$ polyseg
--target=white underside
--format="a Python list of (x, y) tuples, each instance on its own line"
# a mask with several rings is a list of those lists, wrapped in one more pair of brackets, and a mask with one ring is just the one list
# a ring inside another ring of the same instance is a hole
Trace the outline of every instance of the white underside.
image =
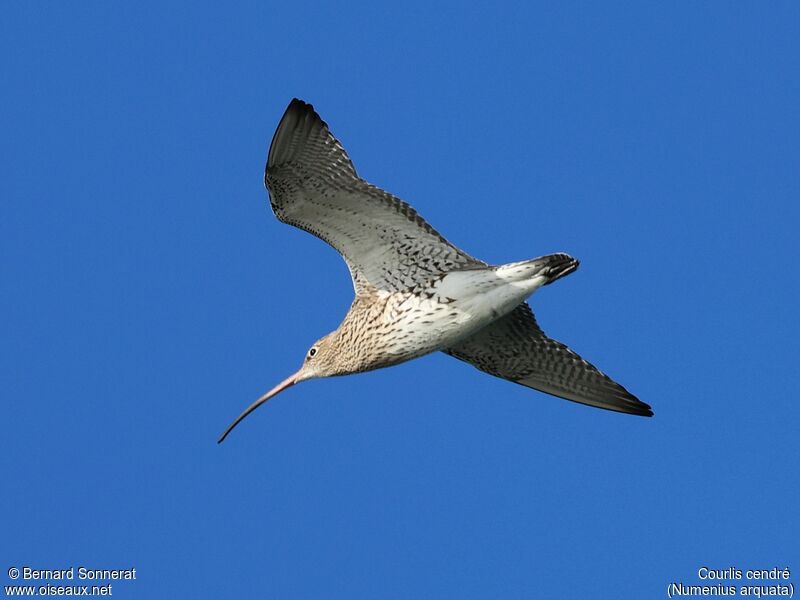
[[(403, 331), (405, 337), (392, 343), (386, 350), (404, 360), (450, 346), (473, 334), (490, 323), (510, 312), (546, 282), (543, 276), (531, 276), (531, 272), (540, 271), (540, 265), (534, 269), (530, 262), (509, 264), (493, 269), (484, 269), (457, 271), (447, 275), (430, 290), (435, 295), (431, 298), (391, 293), (384, 315), (385, 323)], [(407, 355), (410, 347), (415, 349), (413, 355)]]

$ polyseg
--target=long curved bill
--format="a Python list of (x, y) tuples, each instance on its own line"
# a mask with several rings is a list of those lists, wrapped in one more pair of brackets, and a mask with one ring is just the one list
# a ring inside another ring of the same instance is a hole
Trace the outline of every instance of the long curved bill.
[(222, 443), (229, 434), (242, 420), (259, 407), (273, 397), (282, 391), (290, 387), (296, 383), (300, 374), (300, 370), (286, 379), (259, 398), (244, 410), (225, 431), (218, 440), (218, 443)]

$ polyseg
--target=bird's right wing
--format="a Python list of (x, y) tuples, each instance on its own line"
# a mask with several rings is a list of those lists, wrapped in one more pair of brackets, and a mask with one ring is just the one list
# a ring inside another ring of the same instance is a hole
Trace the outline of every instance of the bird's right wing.
[(375, 288), (391, 291), (408, 290), (425, 283), (433, 276), (459, 268), (485, 265), (449, 243), (435, 230), (407, 203), (359, 178), (349, 157), (311, 105), (295, 99), (289, 105), (277, 129), (270, 147), (265, 174), (265, 179), (274, 212), (281, 221), (309, 232), (327, 242), (343, 255), (353, 275), (356, 288), (365, 281)]
[(539, 327), (528, 304), (524, 303), (508, 314), (499, 319), (465, 340), (445, 350), (450, 355), (467, 362), (489, 374), (569, 400), (609, 410), (644, 416), (653, 416), (650, 406), (642, 402), (563, 344), (547, 337)]

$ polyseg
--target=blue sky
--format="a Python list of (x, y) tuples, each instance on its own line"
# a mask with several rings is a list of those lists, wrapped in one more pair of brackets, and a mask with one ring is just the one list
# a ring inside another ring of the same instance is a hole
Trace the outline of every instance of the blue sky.
[[(115, 588), (115, 598), (657, 598), (673, 580), (697, 584), (697, 568), (799, 568), (798, 555), (798, 245), (800, 182), (800, 7), (792, 2), (431, 4), (329, 3), (30, 3), (7, 4), (0, 25), (2, 57), (0, 219), (3, 414), (2, 573), (12, 566), (137, 568), (138, 581)], [(277, 222), (269, 208), (261, 177), (269, 141), (288, 101), (295, 96), (315, 104), (366, 179), (406, 199), (451, 241), (484, 260), (501, 264), (563, 250), (582, 260), (578, 272), (538, 292), (531, 301), (542, 325), (654, 407), (656, 418), (642, 419), (583, 407), (492, 378), (441, 354), (369, 374), (304, 383), (283, 394), (246, 420), (221, 447), (215, 439), (244, 406), (298, 368), (309, 344), (335, 327), (351, 302), (352, 288), (341, 258), (318, 239)]]

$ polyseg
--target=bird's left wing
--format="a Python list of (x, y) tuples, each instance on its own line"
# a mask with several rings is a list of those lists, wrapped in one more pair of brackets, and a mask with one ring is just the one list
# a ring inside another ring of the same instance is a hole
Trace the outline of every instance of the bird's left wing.
[(546, 336), (539, 327), (528, 304), (523, 303), (513, 311), (482, 329), (472, 336), (445, 350), (450, 355), (467, 362), (489, 374), (569, 400), (609, 410), (644, 416), (653, 416), (650, 406), (640, 401), (623, 387), (612, 380), (563, 344)]
[(448, 242), (435, 230), (407, 203), (359, 178), (349, 157), (311, 105), (296, 99), (289, 104), (272, 140), (265, 172), (265, 183), (269, 191), (273, 210), (280, 220), (309, 232), (327, 242), (343, 255), (353, 275), (356, 288), (365, 281), (373, 287), (389, 291), (407, 290), (423, 284), (433, 276), (458, 268), (485, 265)]

